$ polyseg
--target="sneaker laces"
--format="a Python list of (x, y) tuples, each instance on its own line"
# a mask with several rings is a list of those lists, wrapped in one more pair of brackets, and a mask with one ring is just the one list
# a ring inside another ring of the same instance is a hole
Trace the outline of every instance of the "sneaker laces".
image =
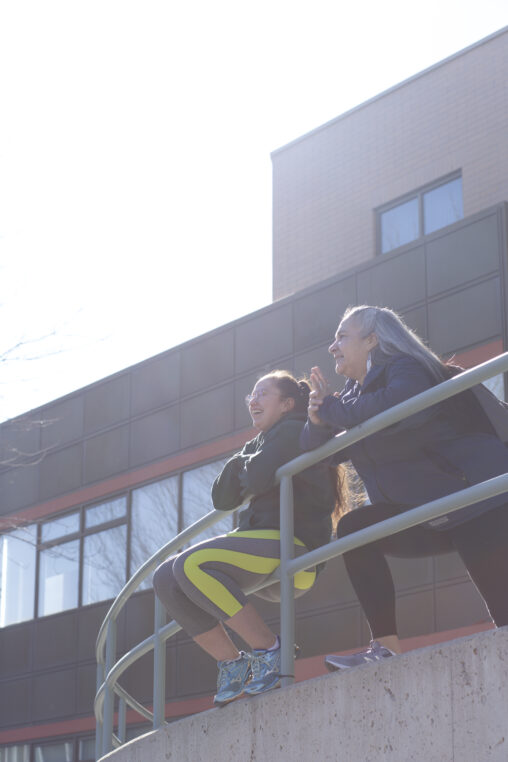
[(233, 680), (240, 677), (239, 673), (242, 668), (243, 670), (244, 663), (246, 659), (250, 661), (250, 655), (245, 652), (241, 651), (239, 658), (232, 660), (223, 660), (218, 663), (217, 690), (219, 691), (226, 686)]
[(278, 671), (278, 657), (280, 654), (280, 648), (275, 650), (259, 651), (253, 652), (251, 664), (252, 676), (253, 681), (257, 680), (263, 677), (268, 673), (274, 671)]

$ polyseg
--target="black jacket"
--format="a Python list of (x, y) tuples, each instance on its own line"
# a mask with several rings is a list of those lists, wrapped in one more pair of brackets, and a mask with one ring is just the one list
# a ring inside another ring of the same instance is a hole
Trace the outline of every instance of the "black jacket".
[[(253, 439), (247, 442), (242, 450), (227, 461), (220, 475), (215, 479), (212, 489), (212, 500), (216, 510), (229, 510), (241, 504), (248, 496), (252, 496), (249, 506), (239, 513), (239, 529), (280, 529), (279, 486), (274, 480), (276, 470), (285, 463), (302, 454), (299, 440), (305, 421), (305, 415), (288, 413), (266, 432), (261, 432)], [(335, 503), (335, 492), (333, 484), (333, 472), (327, 464), (319, 463), (293, 477), (295, 534), (310, 550), (329, 541), (331, 533), (331, 516)]]

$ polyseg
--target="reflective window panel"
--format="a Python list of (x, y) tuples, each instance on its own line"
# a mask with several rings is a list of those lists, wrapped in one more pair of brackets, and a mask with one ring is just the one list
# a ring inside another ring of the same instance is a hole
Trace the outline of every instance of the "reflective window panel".
[(34, 750), (35, 762), (73, 762), (73, 743), (70, 741), (43, 745), (35, 745)]
[(91, 738), (80, 739), (79, 742), (78, 758), (80, 762), (87, 762), (95, 760), (95, 737), (89, 737)]
[(40, 567), (39, 592), (39, 602), (38, 615), (42, 616), (77, 607), (78, 603), (79, 555), (79, 540), (75, 540), (40, 551), (39, 560)]
[[(221, 470), (227, 459), (219, 460), (183, 473), (183, 524), (187, 527), (212, 510), (211, 489), (213, 482)], [(222, 520), (207, 529), (193, 540), (193, 544), (208, 538), (231, 531), (233, 527), (233, 519), (232, 515), (226, 515)]]
[(123, 525), (89, 535), (84, 538), (82, 604), (84, 605), (109, 599), (116, 597), (126, 582), (126, 545), (127, 527)]
[(501, 400), (505, 400), (504, 374), (499, 374), (495, 376), (490, 378), (483, 382), (486, 387)]
[[(131, 562), (130, 569), (131, 575), (152, 555), (163, 545), (171, 540), (178, 533), (178, 493), (179, 477), (175, 476), (145, 486), (133, 491), (132, 496)], [(152, 586), (150, 577), (140, 585), (140, 589), (146, 589)]]
[(30, 749), (29, 745), (15, 745), (11, 746), (0, 747), (0, 762), (29, 762), (30, 756)]
[(79, 532), (80, 527), (79, 520), (79, 512), (73, 512), (75, 513), (65, 515), (51, 521), (43, 523), (41, 527), (41, 536), (42, 542), (47, 542), (74, 533)]
[(463, 218), (462, 178), (459, 177), (449, 182), (439, 186), (425, 193), (423, 197), (424, 217), (424, 233), (427, 234), (451, 224)]
[(86, 509), (85, 516), (85, 527), (90, 528), (126, 516), (127, 500), (123, 495), (123, 497)]
[(418, 197), (410, 200), (381, 213), (381, 249), (382, 253), (386, 253), (396, 248), (415, 240), (419, 237), (419, 210)]
[(35, 579), (36, 559), (36, 525), (31, 525), (6, 534), (0, 537), (0, 627), (2, 627), (33, 618), (34, 612)]

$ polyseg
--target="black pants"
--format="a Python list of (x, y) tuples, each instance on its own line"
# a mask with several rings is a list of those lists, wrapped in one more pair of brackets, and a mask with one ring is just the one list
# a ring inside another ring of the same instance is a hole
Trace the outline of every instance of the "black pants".
[[(396, 634), (395, 593), (392, 576), (385, 555), (404, 558), (417, 558), (440, 554), (456, 550), (464, 563), (471, 578), (484, 600), (495, 625), (500, 626), (508, 624), (508, 505), (503, 505), (452, 529), (439, 532), (420, 525), (346, 553), (343, 557), (350, 579), (367, 618), (373, 638)], [(399, 514), (401, 510), (387, 504), (378, 504), (358, 508), (344, 515), (339, 522), (336, 535), (340, 538)]]

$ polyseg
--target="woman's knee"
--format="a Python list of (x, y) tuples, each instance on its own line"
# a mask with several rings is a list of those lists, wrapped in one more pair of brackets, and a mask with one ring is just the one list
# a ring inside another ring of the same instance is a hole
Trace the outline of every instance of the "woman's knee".
[(160, 565), (155, 571), (153, 577), (153, 587), (156, 594), (165, 605), (173, 596), (173, 592), (179, 587), (173, 573), (173, 567), (174, 559), (169, 559)]
[(340, 519), (337, 525), (336, 534), (338, 539), (349, 535), (362, 528), (366, 523), (360, 520), (360, 513), (361, 509), (359, 508), (343, 515)]

